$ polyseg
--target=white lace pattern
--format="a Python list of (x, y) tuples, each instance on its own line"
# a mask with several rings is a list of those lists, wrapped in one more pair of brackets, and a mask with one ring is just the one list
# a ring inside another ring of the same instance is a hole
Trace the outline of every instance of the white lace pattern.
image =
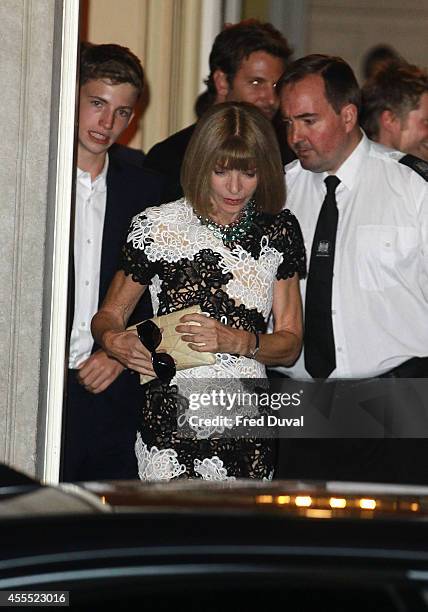
[(186, 472), (186, 465), (180, 464), (177, 458), (177, 452), (172, 449), (163, 449), (159, 450), (155, 445), (149, 451), (147, 446), (142, 440), (140, 432), (138, 432), (135, 446), (135, 450), (138, 464), (138, 471), (140, 480), (170, 480), (179, 476)]
[[(226, 247), (220, 238), (216, 237), (209, 228), (201, 224), (186, 199), (147, 209), (134, 219), (133, 228), (128, 237), (134, 248), (144, 250), (148, 259), (153, 262), (163, 259), (169, 262), (175, 262), (184, 257), (192, 260), (201, 249), (210, 249), (221, 254), (222, 260), (219, 265), (223, 271), (232, 273), (233, 279), (226, 285), (228, 294), (237, 301), (245, 304), (247, 308), (257, 308), (266, 318), (269, 314), (272, 306), (272, 279), (284, 255), (270, 245), (267, 236), (262, 236), (260, 258), (256, 260), (238, 244), (231, 250)], [(151, 285), (151, 298), (158, 294), (158, 286)]]

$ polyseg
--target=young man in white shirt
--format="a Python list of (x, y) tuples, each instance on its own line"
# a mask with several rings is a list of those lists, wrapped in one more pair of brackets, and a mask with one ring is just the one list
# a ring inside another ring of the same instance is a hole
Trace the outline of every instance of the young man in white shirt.
[[(109, 154), (110, 147), (117, 141), (134, 117), (134, 110), (144, 88), (144, 76), (140, 61), (129, 49), (114, 44), (96, 45), (82, 42), (80, 60), (80, 88), (75, 215), (74, 226), (72, 318), (69, 351), (69, 370), (67, 383), (63, 467), (63, 480), (82, 480), (108, 478), (135, 478), (137, 474), (134, 446), (136, 426), (135, 415), (138, 406), (139, 378), (124, 370), (123, 366), (94, 345), (90, 327), (91, 320), (105, 296), (110, 282), (116, 271), (120, 253), (132, 217), (149, 205), (159, 203), (161, 199), (162, 181), (156, 174)], [(135, 322), (151, 316), (150, 305), (146, 299), (140, 303), (134, 316)]]

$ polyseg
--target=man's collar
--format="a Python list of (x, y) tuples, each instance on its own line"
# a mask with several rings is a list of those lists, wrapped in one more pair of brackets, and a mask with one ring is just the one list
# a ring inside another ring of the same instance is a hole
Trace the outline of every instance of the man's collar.
[[(97, 189), (105, 189), (107, 172), (108, 172), (109, 162), (109, 157), (107, 152), (104, 165), (102, 170), (93, 181), (91, 181), (94, 186), (97, 185)], [(77, 179), (81, 179), (86, 180), (89, 176), (89, 180), (91, 180), (90, 176), (90, 172), (82, 170), (77, 166)]]
[[(368, 138), (361, 129), (362, 138), (349, 156), (334, 174), (338, 177), (343, 185), (350, 190), (354, 187), (356, 181), (360, 173), (360, 169), (363, 161), (367, 158), (370, 144)], [(327, 171), (320, 175), (321, 177), (320, 182), (324, 180), (328, 175)]]

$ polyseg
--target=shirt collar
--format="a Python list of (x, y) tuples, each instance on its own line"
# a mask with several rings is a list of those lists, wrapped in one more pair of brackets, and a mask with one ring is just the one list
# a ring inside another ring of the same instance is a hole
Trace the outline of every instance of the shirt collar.
[(77, 167), (77, 180), (82, 183), (89, 185), (97, 192), (105, 192), (107, 188), (106, 185), (106, 180), (109, 163), (109, 157), (107, 153), (106, 155), (105, 164), (100, 174), (96, 177), (94, 181), (91, 181), (90, 172), (84, 171)]
[[(339, 178), (341, 182), (347, 189), (351, 190), (354, 186), (360, 174), (361, 167), (364, 161), (368, 157), (370, 143), (365, 133), (361, 130), (362, 137), (360, 141), (353, 151), (334, 174)], [(319, 187), (329, 174), (326, 172), (317, 174)]]
[(369, 143), (368, 139), (362, 131), (362, 138), (351, 154), (343, 163), (335, 174), (340, 179), (341, 183), (351, 191), (360, 175), (361, 167), (364, 161), (367, 157), (369, 153)]

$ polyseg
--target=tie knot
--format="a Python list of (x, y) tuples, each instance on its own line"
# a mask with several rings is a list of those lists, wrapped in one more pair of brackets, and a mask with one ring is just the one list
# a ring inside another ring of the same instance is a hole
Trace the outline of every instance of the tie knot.
[(337, 176), (333, 175), (329, 175), (324, 181), (326, 185), (327, 190), (327, 194), (331, 195), (332, 193), (334, 196), (337, 187), (340, 183), (341, 182), (339, 178)]

